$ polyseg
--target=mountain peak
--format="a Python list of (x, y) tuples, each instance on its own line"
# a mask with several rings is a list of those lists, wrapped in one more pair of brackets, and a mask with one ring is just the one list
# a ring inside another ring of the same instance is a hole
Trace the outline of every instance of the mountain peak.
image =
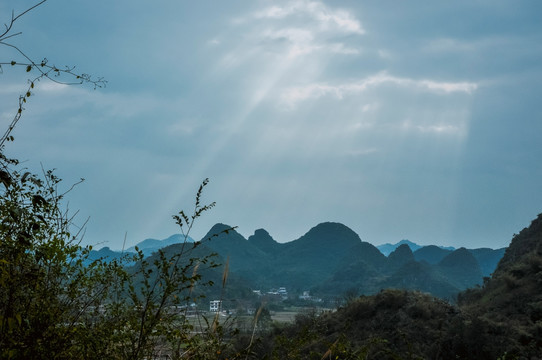
[(398, 257), (404, 258), (407, 257), (412, 259), (413, 260), (414, 259), (412, 250), (408, 244), (404, 243), (399, 246), (391, 253), (390, 252), (389, 258)]
[(174, 234), (165, 239), (160, 240), (151, 238), (143, 240), (136, 245), (131, 247), (126, 250), (128, 252), (135, 252), (135, 248), (136, 246), (146, 254), (150, 254), (155, 251), (173, 244), (182, 243), (186, 240), (188, 242), (193, 242), (193, 239), (188, 236), (186, 238), (180, 234)]
[(335, 245), (349, 245), (353, 246), (361, 242), (360, 237), (351, 229), (344, 224), (333, 222), (323, 222), (310, 229), (307, 233), (297, 240), (303, 242), (308, 241), (312, 244), (320, 244), (332, 242)]
[(439, 265), (447, 267), (452, 267), (459, 266), (463, 267), (468, 266), (474, 267), (479, 265), (474, 257), (466, 248), (462, 247), (452, 252), (443, 258), (439, 263)]
[(403, 245), (407, 245), (411, 250), (413, 252), (421, 248), (421, 246), (409, 240), (405, 239), (404, 239), (394, 244), (388, 243), (387, 243), (377, 246), (377, 247), (381, 253), (387, 256), (400, 246)]
[(393, 252), (389, 254), (388, 259), (388, 265), (393, 269), (398, 268), (409, 262), (414, 261), (414, 256), (412, 251), (410, 247), (405, 243), (403, 243), (393, 251)]
[(442, 249), (444, 248), (434, 245), (429, 245), (423, 247), (419, 249), (414, 252), (414, 256), (417, 261), (425, 261), (430, 264), (438, 264), (441, 260), (452, 252), (452, 250)]
[(207, 233), (201, 240), (202, 241), (212, 240), (214, 238), (219, 237), (224, 234), (232, 233), (241, 236), (241, 235), (237, 233), (233, 227), (226, 224), (220, 223), (216, 223), (218, 224), (213, 225), (209, 231)]
[(275, 241), (267, 231), (263, 229), (257, 229), (254, 233), (254, 235), (252, 235), (248, 238), (248, 242), (252, 244), (258, 248), (268, 253), (273, 253), (277, 251), (280, 245), (279, 243)]
[(466, 248), (462, 247), (445, 256), (438, 264), (440, 268), (449, 278), (454, 281), (456, 286), (460, 289), (464, 289), (470, 287), (480, 284), (482, 279), (482, 273), (479, 265), (475, 257)]
[(538, 256), (542, 255), (542, 212), (531, 222), (530, 226), (521, 230), (519, 234), (515, 234), (509, 246), (505, 251), (504, 255), (497, 266), (496, 272), (501, 272), (517, 263), (530, 254), (534, 254)]
[[(265, 229), (261, 228), (263, 229), (259, 229), (255, 230), (255, 231), (253, 236), (262, 237), (267, 237), (271, 239), (272, 241), (272, 238), (268, 232)], [(250, 237), (249, 238), (250, 240)]]

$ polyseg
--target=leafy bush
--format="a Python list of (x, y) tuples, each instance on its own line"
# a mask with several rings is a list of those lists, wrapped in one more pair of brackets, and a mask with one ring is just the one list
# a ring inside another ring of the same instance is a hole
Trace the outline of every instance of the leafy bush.
[[(29, 172), (10, 169), (17, 164), (2, 157), (2, 196), (0, 202), (0, 357), (5, 358), (35, 359), (46, 358), (124, 358), (136, 359), (150, 356), (159, 348), (177, 354), (195, 352), (200, 356), (203, 349), (220, 351), (225, 330), (216, 320), (199, 336), (191, 336), (192, 325), (186, 321), (187, 303), (193, 301), (193, 287), (210, 285), (202, 281), (198, 268), (218, 266), (212, 261), (212, 256), (192, 257), (190, 252), (201, 243), (184, 244), (180, 250), (171, 254), (159, 253), (150, 264), (141, 251), (125, 261), (137, 264), (131, 268), (125, 268), (122, 259), (106, 263), (100, 260), (87, 261), (91, 246), (81, 247), (79, 233), (71, 233), (73, 219), (62, 207), (62, 201), (67, 192), (59, 193), (60, 180), (50, 170), (40, 177)], [(189, 218), (182, 211), (175, 218), (179, 226), (190, 229), (197, 218), (215, 204), (201, 205), (201, 195), (207, 180), (198, 189), (194, 212)]]

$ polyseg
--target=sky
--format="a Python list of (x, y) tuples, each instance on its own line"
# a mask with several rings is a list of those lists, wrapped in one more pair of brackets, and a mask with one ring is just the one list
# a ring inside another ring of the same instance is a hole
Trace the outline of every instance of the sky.
[[(50, 0), (17, 20), (13, 31), (23, 33), (8, 40), (36, 60), (47, 58), (50, 64), (75, 66), (78, 71), (107, 79), (107, 88), (94, 90), (91, 85), (69, 86), (43, 81), (37, 84), (5, 152), (33, 171), (55, 168), (66, 190), (81, 178), (86, 180), (67, 195), (66, 207), (77, 214), (76, 225), (87, 223), (83, 243), (120, 249), (149, 238), (161, 239), (180, 232), (172, 217), (182, 209), (191, 213), (197, 188), (205, 178), (211, 179), (203, 194), (203, 201), (217, 205), (197, 220), (191, 235), (198, 240), (217, 222), (235, 226), (246, 238), (262, 227), (278, 242), (294, 241), (320, 222), (335, 221), (346, 225), (374, 245), (408, 239), (422, 245), (432, 244), (470, 248), (507, 246), (512, 238), (542, 211), (542, 3), (538, 1), (364, 1), (256, 0), (206, 1)], [(17, 110), (17, 97), (26, 90), (29, 73), (4, 65), (0, 77), (0, 122), (5, 129)], [(16, 15), (37, 2), (26, 0), (9, 0), (0, 2), (0, 21), (8, 23), (13, 9)], [(20, 59), (12, 49), (1, 46), (0, 61)]]

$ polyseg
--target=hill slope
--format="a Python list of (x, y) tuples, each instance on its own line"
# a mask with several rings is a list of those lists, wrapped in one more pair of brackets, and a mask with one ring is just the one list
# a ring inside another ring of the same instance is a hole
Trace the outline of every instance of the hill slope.
[(460, 302), (464, 308), (473, 314), (496, 334), (497, 343), (502, 342), (508, 345), (507, 350), (525, 355), (540, 356), (542, 352), (542, 213), (530, 225), (513, 238), (492, 277), (486, 282), (482, 288), (472, 289), (460, 295)]
[[(272, 359), (295, 358), (432, 359), (541, 359), (542, 352), (542, 213), (528, 227), (515, 236), (493, 275), (483, 286), (474, 288), (460, 294), (460, 306), (454, 306), (426, 294), (401, 290), (384, 290), (373, 296), (362, 296), (334, 312), (319, 314), (311, 313), (298, 317), (295, 323), (282, 329), (277, 329), (268, 343), (258, 349), (258, 356)], [(459, 249), (439, 262), (439, 267), (456, 268), (459, 261), (477, 265), (473, 255), (465, 249)], [(419, 265), (431, 266), (427, 263), (408, 262), (405, 266)], [(268, 348), (273, 348), (273, 353), (267, 352)], [(409, 272), (403, 268), (398, 272)]]

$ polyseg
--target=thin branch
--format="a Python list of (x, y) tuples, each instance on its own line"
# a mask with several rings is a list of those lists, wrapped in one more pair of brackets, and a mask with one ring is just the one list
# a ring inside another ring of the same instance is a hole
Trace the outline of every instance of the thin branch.
[(5, 41), (7, 39), (23, 34), (21, 33), (23, 32), (20, 32), (6, 36), (2, 38), (0, 38), (1, 41)]
[(14, 18), (13, 17), (12, 22), (16, 21), (17, 19), (30, 11), (36, 8), (47, 1), (48, 0), (43, 0), (38, 3), (24, 11)]
[(10, 31), (15, 21), (27, 13), (38, 7), (47, 1), (48, 0), (43, 0), (38, 3), (32, 6), (18, 15), (14, 17), (14, 12), (12, 12), (12, 17), (9, 25), (5, 24), (6, 30), (0, 36), (0, 40), (3, 40), (5, 35)]
[[(15, 16), (13, 11), (10, 24), (4, 24), (6, 29), (0, 36), (0, 46), (6, 46), (11, 48), (26, 60), (23, 63), (14, 61), (8, 62), (0, 62), (0, 65), (25, 66), (27, 73), (35, 69), (40, 73), (29, 81), (30, 85), (24, 95), (19, 96), (19, 107), (10, 124), (3, 135), (0, 139), (0, 150), (6, 142), (14, 139), (11, 133), (20, 119), (24, 109), (23, 105), (27, 102), (27, 98), (31, 96), (31, 89), (33, 89), (35, 83), (43, 78), (46, 78), (55, 83), (65, 85), (77, 85), (85, 83), (89, 83), (93, 85), (94, 89), (105, 87), (108, 82), (101, 77), (96, 79), (87, 74), (79, 74), (74, 72), (75, 67), (71, 67), (59, 68), (54, 65), (49, 65), (47, 59), (45, 58), (39, 62), (32, 60), (25, 52), (15, 45), (4, 41), (22, 33), (20, 32), (9, 34), (15, 22), (22, 16), (46, 2), (48, 0), (42, 0), (19, 14)], [(64, 74), (75, 79), (75, 81), (64, 81), (59, 77)]]

